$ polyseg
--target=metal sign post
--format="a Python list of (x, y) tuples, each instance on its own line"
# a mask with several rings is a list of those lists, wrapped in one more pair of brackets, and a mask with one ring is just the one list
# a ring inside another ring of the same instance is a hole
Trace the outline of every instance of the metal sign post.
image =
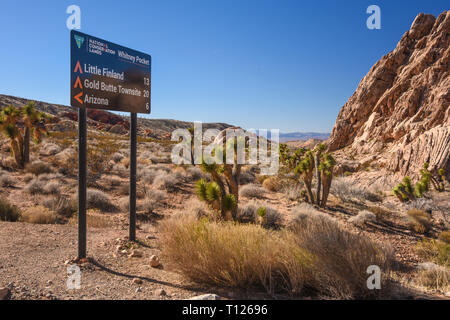
[(130, 112), (130, 206), (129, 237), (130, 241), (136, 241), (136, 179), (137, 157), (137, 113), (151, 113), (151, 56), (77, 31), (73, 29), (70, 34), (71, 54), (71, 106), (79, 108), (79, 172), (78, 207), (79, 239), (78, 254), (79, 258), (85, 258), (87, 249), (86, 241), (87, 235), (86, 205), (87, 189), (87, 126), (86, 121), (88, 108)]
[(78, 221), (79, 241), (78, 256), (81, 260), (81, 258), (86, 258), (87, 227), (86, 210), (86, 197), (87, 193), (86, 189), (87, 181), (87, 164), (86, 160), (87, 150), (87, 142), (86, 113), (86, 108), (80, 108), (78, 114), (78, 120), (79, 124), (78, 129), (79, 133), (78, 137), (79, 139), (79, 157), (78, 176), (79, 180), (78, 193)]
[(130, 201), (129, 234), (129, 241), (136, 241), (136, 178), (137, 156), (137, 113), (131, 113), (130, 122), (131, 122), (130, 129)]

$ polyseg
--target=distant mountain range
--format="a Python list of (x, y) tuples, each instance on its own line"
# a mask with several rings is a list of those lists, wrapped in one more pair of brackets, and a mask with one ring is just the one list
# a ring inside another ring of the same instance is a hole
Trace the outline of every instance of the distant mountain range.
[(293, 132), (291, 133), (280, 133), (280, 142), (294, 141), (299, 140), (307, 140), (311, 139), (326, 140), (330, 137), (330, 133), (326, 133), (306, 132)]

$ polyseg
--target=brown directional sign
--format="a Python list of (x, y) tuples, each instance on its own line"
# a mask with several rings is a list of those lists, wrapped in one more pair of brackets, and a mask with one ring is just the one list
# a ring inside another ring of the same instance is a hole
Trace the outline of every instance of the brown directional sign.
[(71, 47), (71, 105), (80, 108), (86, 108), (103, 109), (136, 113), (151, 113), (151, 56), (146, 54), (99, 39), (77, 31), (72, 30), (70, 35)]

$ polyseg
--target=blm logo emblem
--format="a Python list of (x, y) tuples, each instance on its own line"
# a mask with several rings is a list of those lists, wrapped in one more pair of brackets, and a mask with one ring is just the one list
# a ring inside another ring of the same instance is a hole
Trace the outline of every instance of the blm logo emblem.
[(74, 35), (74, 38), (76, 42), (79, 49), (80, 49), (83, 44), (85, 39), (84, 38), (84, 37), (78, 35)]

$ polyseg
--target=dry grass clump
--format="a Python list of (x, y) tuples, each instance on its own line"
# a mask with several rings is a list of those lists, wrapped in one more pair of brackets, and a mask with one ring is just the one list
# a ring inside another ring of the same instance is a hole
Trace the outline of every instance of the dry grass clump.
[(443, 241), (445, 243), (450, 244), (450, 230), (445, 231), (441, 232), (439, 236), (439, 240)]
[(45, 175), (42, 175), (32, 180), (25, 186), (24, 190), (28, 193), (33, 195), (40, 194), (59, 194), (61, 191), (61, 185), (59, 182), (55, 181), (49, 181), (46, 177), (45, 179)]
[(386, 217), (392, 216), (393, 213), (390, 211), (386, 209), (379, 206), (369, 206), (368, 208), (368, 212), (369, 211), (376, 215), (376, 220), (380, 222), (380, 221), (384, 221), (388, 218)]
[(78, 208), (78, 205), (75, 200), (71, 200), (59, 194), (57, 195), (48, 197), (44, 199), (43, 204), (45, 207), (61, 216), (66, 218), (70, 218), (73, 214), (77, 212)]
[(252, 184), (247, 184), (249, 185), (245, 185), (240, 188), (239, 195), (242, 197), (251, 198), (255, 198), (259, 199), (264, 198), (265, 192), (264, 188), (263, 188), (258, 185)]
[(54, 212), (43, 206), (34, 206), (36, 207), (31, 207), (26, 209), (22, 212), (20, 220), (24, 222), (35, 224), (56, 224), (58, 221), (58, 217)]
[(2, 172), (0, 172), (0, 186), (3, 187), (14, 187), (15, 185), (15, 179), (12, 178), (12, 176), (6, 173)]
[(26, 171), (33, 174), (37, 176), (42, 174), (51, 173), (53, 172), (52, 168), (49, 164), (38, 160), (31, 163), (26, 166)]
[(275, 229), (280, 227), (282, 222), (281, 214), (275, 209), (269, 206), (262, 202), (255, 201), (251, 201), (248, 203), (240, 207), (237, 216), (237, 220), (242, 223), (257, 223), (261, 224), (264, 228), (273, 228)]
[(124, 197), (119, 200), (119, 208), (120, 208), (122, 212), (129, 212), (130, 208), (130, 204), (129, 197)]
[(191, 166), (186, 168), (186, 174), (189, 178), (192, 181), (196, 181), (202, 179), (207, 179), (207, 176), (199, 167), (195, 166)]
[(33, 195), (38, 194), (42, 194), (43, 192), (44, 187), (46, 183), (42, 180), (38, 178), (35, 178), (29, 182), (25, 187), (24, 190), (28, 193)]
[(45, 185), (43, 191), (44, 194), (60, 194), (61, 190), (60, 192), (61, 187), (60, 183), (56, 181), (50, 181), (46, 184)]
[(50, 142), (44, 142), (39, 148), (39, 153), (42, 155), (51, 156), (55, 155), (60, 152), (61, 152), (61, 147), (58, 145), (54, 143)]
[(111, 160), (115, 162), (116, 163), (118, 163), (124, 159), (124, 155), (119, 152), (117, 152), (111, 155)]
[(144, 212), (149, 214), (154, 212), (161, 204), (167, 197), (167, 194), (162, 191), (158, 190), (147, 190), (145, 194), (144, 200), (143, 200), (141, 205), (142, 209)]
[(303, 188), (297, 183), (293, 184), (293, 183), (287, 185), (282, 188), (282, 191), (290, 201), (299, 201), (303, 196)]
[(450, 268), (445, 266), (440, 266), (434, 263), (430, 262), (425, 262), (418, 265), (419, 270), (415, 276), (414, 283), (419, 286), (434, 290), (440, 291), (445, 293), (450, 290)]
[(26, 183), (28, 183), (36, 177), (31, 173), (26, 173), (28, 174), (23, 175), (22, 180)]
[(309, 217), (309, 215), (313, 215), (321, 217), (325, 219), (331, 219), (331, 217), (318, 210), (312, 205), (306, 202), (303, 202), (294, 208), (292, 212), (294, 216), (294, 221), (297, 219), (302, 219), (305, 217)]
[(374, 222), (378, 219), (377, 218), (375, 214), (371, 212), (366, 210), (362, 210), (355, 216), (351, 217), (348, 221), (353, 224), (358, 226), (362, 227), (370, 222)]
[(174, 215), (174, 218), (184, 220), (182, 219), (191, 220), (200, 220), (205, 219), (209, 221), (215, 221), (219, 219), (219, 216), (216, 211), (212, 210), (210, 206), (209, 206), (204, 202), (196, 198), (192, 198), (183, 205), (184, 209), (178, 212)]
[(366, 270), (371, 265), (379, 266), (384, 276), (382, 280), (382, 288), (386, 288), (388, 275), (393, 263), (393, 250), (389, 245), (382, 243), (378, 244), (363, 236), (351, 233), (341, 227), (337, 221), (324, 214), (308, 214), (302, 213), (300, 218), (295, 218), (290, 228), (296, 235), (299, 246), (309, 251), (316, 259), (316, 267), (319, 272), (316, 286), (332, 296), (343, 298), (362, 298), (371, 297), (377, 293), (367, 289), (366, 281), (368, 277)]
[(426, 261), (431, 261), (435, 263), (446, 267), (450, 267), (450, 243), (444, 241), (433, 239), (424, 238), (424, 239), (418, 242), (415, 248), (415, 252), (423, 259)]
[(10, 204), (10, 203), (7, 199), (1, 198), (0, 199), (0, 221), (15, 222), (19, 220), (20, 216), (20, 212), (19, 208), (15, 206)]
[(443, 292), (449, 292), (450, 288), (450, 269), (445, 267), (439, 267), (437, 268), (433, 268), (429, 270), (425, 270), (419, 271), (414, 280), (417, 285), (425, 287), (429, 289), (436, 290)]
[[(360, 298), (373, 297), (381, 292), (367, 289), (367, 267), (373, 264), (380, 266), (385, 275), (389, 273), (390, 255), (381, 247), (368, 240), (340, 229), (339, 225), (318, 219), (311, 219), (288, 230), (271, 231), (252, 224), (238, 224), (191, 219), (185, 218), (172, 218), (162, 222), (161, 226), (162, 232), (161, 239), (167, 259), (183, 274), (191, 280), (199, 283), (227, 287), (246, 288), (262, 288), (271, 293), (282, 292), (295, 295), (312, 294), (336, 298)], [(382, 285), (386, 284), (385, 277)]]
[(181, 183), (183, 180), (179, 173), (163, 173), (160, 171), (161, 173), (155, 176), (154, 180), (152, 184), (154, 186), (158, 189), (161, 190), (165, 190), (171, 192), (176, 190), (177, 185)]
[(282, 188), (282, 184), (278, 177), (274, 176), (272, 176), (267, 178), (262, 182), (262, 186), (269, 191), (274, 192), (279, 192)]
[(340, 199), (343, 203), (352, 202), (361, 202), (361, 200), (365, 200), (373, 202), (378, 202), (382, 201), (382, 197), (379, 195), (370, 191), (366, 188), (356, 185), (350, 179), (345, 177), (344, 177), (334, 179), (331, 188), (331, 193)]
[(87, 192), (87, 207), (90, 209), (97, 209), (108, 212), (114, 211), (116, 208), (112, 202), (111, 198), (108, 195), (101, 191), (96, 189), (88, 189)]
[[(87, 226), (90, 228), (107, 228), (111, 226), (112, 225), (111, 220), (106, 217), (101, 215), (103, 214), (99, 211), (93, 210), (88, 210), (86, 214), (86, 218)], [(68, 224), (70, 225), (77, 226), (78, 224), (78, 215), (76, 214), (69, 220)]]
[(422, 234), (427, 233), (431, 230), (432, 226), (432, 223), (431, 218), (429, 214), (422, 210), (416, 209), (411, 209), (407, 211), (408, 219), (408, 224), (411, 230)]
[(128, 170), (123, 164), (119, 163), (114, 165), (113, 165), (110, 171), (114, 174), (118, 176), (123, 178), (128, 176), (129, 175), (129, 171)]
[(255, 176), (251, 170), (245, 170), (247, 171), (242, 171), (240, 175), (239, 182), (240, 185), (251, 184), (249, 183), (254, 183), (256, 180)]
[(113, 175), (108, 175), (106, 176), (102, 176), (102, 180), (106, 183), (105, 184), (111, 187), (117, 187), (121, 185), (122, 185), (122, 181), (119, 176)]

